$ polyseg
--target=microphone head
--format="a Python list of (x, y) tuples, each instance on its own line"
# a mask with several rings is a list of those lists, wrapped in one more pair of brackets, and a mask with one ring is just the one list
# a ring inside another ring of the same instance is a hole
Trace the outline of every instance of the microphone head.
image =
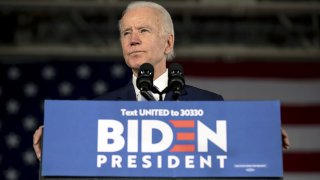
[(168, 76), (169, 80), (168, 84), (170, 88), (175, 92), (173, 93), (180, 93), (182, 89), (183, 89), (185, 84), (184, 75), (183, 67), (181, 65), (177, 63), (174, 63), (169, 66), (169, 74)]
[(139, 69), (139, 73), (141, 73), (141, 71), (147, 71), (154, 72), (154, 70), (153, 66), (149, 63), (145, 63), (141, 65)]
[(149, 91), (153, 86), (154, 69), (152, 65), (149, 63), (145, 63), (141, 65), (139, 69), (138, 76), (136, 83), (137, 86), (139, 90), (144, 91)]
[(180, 64), (176, 63), (172, 63), (169, 67), (168, 72), (169, 70), (169, 75), (172, 74), (170, 75), (178, 74), (183, 77), (184, 77), (184, 73), (183, 68)]

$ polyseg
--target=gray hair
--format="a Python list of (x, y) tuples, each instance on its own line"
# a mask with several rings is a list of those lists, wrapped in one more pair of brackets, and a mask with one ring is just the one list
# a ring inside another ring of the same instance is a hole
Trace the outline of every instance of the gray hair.
[[(174, 34), (174, 28), (172, 20), (170, 15), (166, 9), (162, 6), (158, 4), (153, 2), (141, 1), (136, 1), (129, 3), (126, 9), (123, 11), (122, 16), (129, 10), (137, 8), (146, 7), (153, 8), (160, 11), (162, 17), (161, 18), (163, 22), (162, 25), (163, 23), (162, 31), (165, 33), (174, 35), (173, 36), (173, 41), (175, 37)], [(166, 55), (166, 59), (168, 60), (172, 60), (175, 56), (174, 50), (173, 49)], [(119, 29), (121, 29), (121, 23), (122, 17), (119, 21)]]

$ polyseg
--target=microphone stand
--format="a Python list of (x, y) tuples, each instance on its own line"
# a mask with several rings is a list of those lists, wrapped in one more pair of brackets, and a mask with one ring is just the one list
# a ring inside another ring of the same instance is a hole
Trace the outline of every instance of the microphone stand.
[[(171, 88), (167, 87), (162, 91), (160, 92), (154, 85), (151, 89), (152, 94), (153, 93), (155, 93), (159, 95), (159, 101), (163, 101), (164, 100), (162, 95), (165, 94), (166, 94), (171, 90), (169, 89)], [(150, 92), (150, 91), (142, 90), (140, 92), (143, 97), (149, 101), (156, 101), (156, 100)], [(179, 90), (175, 90), (177, 91), (173, 91), (173, 100), (177, 101), (181, 93)]]
[(149, 101), (155, 101), (155, 99), (152, 94), (151, 95), (148, 91), (144, 90), (141, 90), (140, 92), (143, 97)]
[[(164, 91), (160, 92), (154, 85), (151, 89), (152, 92), (155, 93), (159, 94), (159, 101), (163, 101), (163, 97), (162, 96), (165, 92)], [(167, 89), (166, 87), (165, 91)]]

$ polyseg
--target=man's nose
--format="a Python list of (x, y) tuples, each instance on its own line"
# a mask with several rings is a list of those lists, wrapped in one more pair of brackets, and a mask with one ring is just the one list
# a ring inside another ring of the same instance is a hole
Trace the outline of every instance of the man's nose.
[(133, 46), (141, 44), (141, 39), (140, 41), (139, 33), (135, 32), (133, 32), (130, 40), (130, 45)]

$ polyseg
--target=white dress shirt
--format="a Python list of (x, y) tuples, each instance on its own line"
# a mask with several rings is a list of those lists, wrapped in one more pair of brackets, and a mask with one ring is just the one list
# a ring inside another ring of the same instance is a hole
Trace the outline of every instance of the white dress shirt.
[[(166, 71), (160, 76), (155, 80), (154, 79), (153, 84), (161, 93), (168, 85), (168, 69), (166, 69)], [(136, 98), (138, 101), (142, 101), (146, 99), (141, 95), (140, 91), (137, 87), (136, 83), (137, 77), (136, 78), (133, 74), (132, 82), (135, 90)], [(159, 94), (151, 93), (156, 100), (158, 101), (159, 99)], [(162, 94), (162, 98), (164, 99), (165, 98), (165, 94)]]

